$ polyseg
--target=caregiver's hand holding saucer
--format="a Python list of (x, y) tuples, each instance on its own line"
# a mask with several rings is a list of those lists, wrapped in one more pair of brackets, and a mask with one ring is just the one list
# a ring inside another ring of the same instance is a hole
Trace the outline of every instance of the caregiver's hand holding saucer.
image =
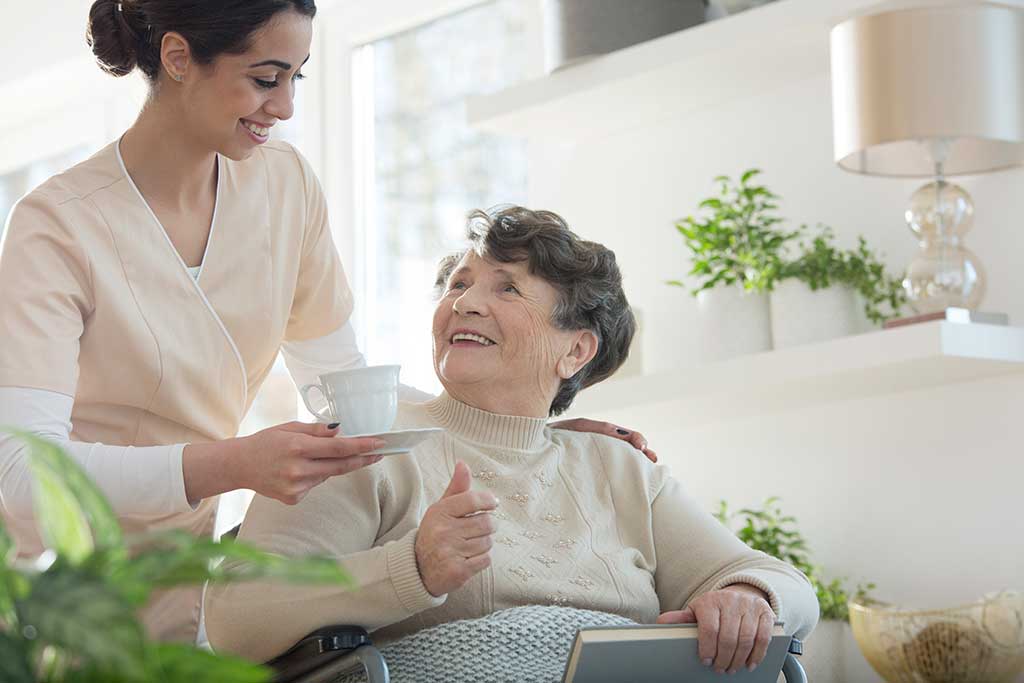
[[(186, 475), (186, 489), (199, 500), (209, 495), (202, 490), (202, 483), (231, 481), (233, 488), (250, 489), (261, 495), (292, 505), (297, 504), (314, 487), (330, 477), (347, 473), (376, 462), (383, 456), (368, 454), (386, 443), (379, 438), (331, 438), (339, 433), (338, 424), (306, 423), (296, 421), (272, 427), (248, 436), (221, 442), (190, 445), (183, 454), (189, 472), (201, 471), (206, 466), (224, 467), (220, 476), (189, 482)], [(223, 451), (222, 458), (209, 457), (214, 449)]]

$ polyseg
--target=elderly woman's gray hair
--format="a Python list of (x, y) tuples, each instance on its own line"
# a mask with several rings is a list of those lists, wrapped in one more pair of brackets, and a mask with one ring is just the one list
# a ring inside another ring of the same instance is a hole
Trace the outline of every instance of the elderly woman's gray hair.
[[(502, 263), (527, 262), (530, 273), (542, 278), (558, 291), (558, 301), (552, 315), (553, 326), (565, 330), (591, 330), (598, 338), (598, 349), (594, 358), (571, 378), (563, 381), (549, 409), (550, 415), (559, 415), (568, 408), (579, 391), (611, 376), (627, 359), (636, 326), (635, 319), (622, 288), (622, 278), (613, 252), (600, 244), (581, 239), (570, 230), (564, 219), (550, 211), (534, 211), (518, 206), (501, 206), (485, 211), (472, 211), (467, 220), (469, 248), (479, 255)], [(435, 285), (442, 292), (451, 273), (467, 251), (447, 256), (440, 262)]]

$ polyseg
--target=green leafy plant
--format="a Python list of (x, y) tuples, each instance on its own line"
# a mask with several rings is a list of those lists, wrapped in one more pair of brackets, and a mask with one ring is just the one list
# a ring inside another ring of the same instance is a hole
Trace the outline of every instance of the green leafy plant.
[[(270, 680), (271, 671), (236, 658), (217, 655), (188, 645), (148, 642), (135, 612), (155, 589), (211, 581), (237, 581), (261, 578), (316, 583), (349, 583), (349, 577), (329, 558), (290, 559), (272, 555), (235, 541), (196, 538), (184, 532), (161, 532), (125, 538), (109, 504), (82, 469), (56, 445), (27, 433), (12, 431), (29, 446), (29, 463), (35, 479), (34, 514), (49, 551), (31, 564), (15, 559), (13, 540), (0, 523), (0, 681), (7, 683), (124, 683), (142, 681), (164, 683), (253, 683)], [(221, 558), (246, 560), (243, 569), (225, 569)]]
[[(748, 546), (784, 561), (805, 574), (813, 585), (819, 602), (822, 619), (831, 620), (849, 621), (848, 603), (851, 596), (842, 579), (837, 578), (827, 582), (822, 577), (822, 569), (811, 563), (805, 540), (795, 527), (796, 519), (791, 516), (785, 516), (777, 505), (779, 498), (771, 497), (765, 500), (762, 509), (745, 508), (731, 514), (725, 500), (720, 501), (718, 510), (714, 514), (719, 521), (734, 532)], [(875, 588), (873, 582), (858, 586), (852, 597), (866, 599), (869, 592)]]
[[(714, 181), (719, 184), (719, 195), (702, 201), (699, 205), (700, 215), (685, 218), (675, 224), (691, 255), (692, 267), (688, 274), (699, 282), (692, 294), (719, 286), (738, 285), (751, 292), (771, 291), (780, 281), (791, 278), (804, 282), (814, 291), (837, 285), (850, 287), (862, 296), (867, 317), (877, 325), (898, 315), (907, 300), (900, 278), (889, 275), (877, 254), (869, 248), (863, 236), (859, 236), (856, 249), (842, 250), (836, 246), (832, 229), (822, 225), (813, 236), (806, 226), (791, 231), (780, 228), (784, 220), (776, 215), (778, 197), (766, 187), (754, 182), (761, 170), (749, 169), (736, 184), (727, 176), (719, 176)], [(686, 286), (681, 280), (670, 280), (669, 285)]]
[(858, 244), (855, 249), (843, 250), (836, 246), (832, 229), (820, 224), (817, 231), (809, 240), (806, 227), (801, 227), (798, 257), (783, 262), (778, 280), (793, 278), (803, 282), (813, 291), (837, 285), (849, 287), (862, 296), (866, 317), (877, 325), (889, 318), (898, 316), (907, 299), (901, 280), (888, 274), (884, 265), (874, 251), (869, 249), (863, 236), (858, 236)]
[[(751, 292), (770, 292), (781, 270), (784, 247), (799, 234), (775, 228), (783, 220), (775, 215), (778, 197), (765, 187), (752, 182), (761, 172), (757, 169), (751, 169), (742, 174), (737, 184), (727, 176), (719, 176), (714, 181), (720, 185), (719, 196), (706, 199), (698, 205), (703, 215), (687, 217), (676, 223), (676, 227), (683, 237), (692, 257), (693, 265), (688, 275), (698, 278), (699, 286), (692, 290), (693, 294), (722, 285), (729, 286), (738, 285)], [(672, 280), (669, 285), (685, 286), (682, 281)]]

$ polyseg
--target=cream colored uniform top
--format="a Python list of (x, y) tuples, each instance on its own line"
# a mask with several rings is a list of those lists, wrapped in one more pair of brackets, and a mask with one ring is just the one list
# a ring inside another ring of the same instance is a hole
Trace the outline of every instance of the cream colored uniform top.
[[(289, 144), (271, 141), (242, 162), (219, 157), (216, 211), (200, 279), (194, 280), (164, 230), (125, 171), (114, 142), (89, 159), (52, 178), (19, 201), (10, 215), (0, 258), (0, 386), (42, 389), (73, 396), (71, 440), (144, 447), (232, 438), (284, 342), (320, 337), (344, 325), (352, 310), (351, 293), (331, 237), (324, 194), (307, 162)], [(142, 615), (151, 635), (163, 639), (194, 640), (198, 625), (200, 587), (190, 587), (156, 595)], [(173, 528), (206, 535), (212, 531), (216, 499), (205, 499), (193, 510), (182, 493), (177, 509), (158, 517), (121, 517), (126, 533)], [(31, 556), (43, 549), (33, 524), (4, 515), (22, 555)]]

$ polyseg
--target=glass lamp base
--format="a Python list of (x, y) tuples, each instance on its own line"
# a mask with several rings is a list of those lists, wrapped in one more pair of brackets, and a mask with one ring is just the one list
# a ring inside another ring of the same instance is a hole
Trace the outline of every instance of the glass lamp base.
[(958, 186), (939, 179), (924, 186), (914, 193), (905, 217), (911, 229), (918, 238), (921, 250), (909, 265), (903, 283), (911, 308), (918, 314), (932, 313), (951, 307), (977, 309), (983, 297), (985, 289), (985, 273), (977, 257), (962, 245), (962, 236), (970, 229), (973, 217), (973, 204), (967, 192)]

